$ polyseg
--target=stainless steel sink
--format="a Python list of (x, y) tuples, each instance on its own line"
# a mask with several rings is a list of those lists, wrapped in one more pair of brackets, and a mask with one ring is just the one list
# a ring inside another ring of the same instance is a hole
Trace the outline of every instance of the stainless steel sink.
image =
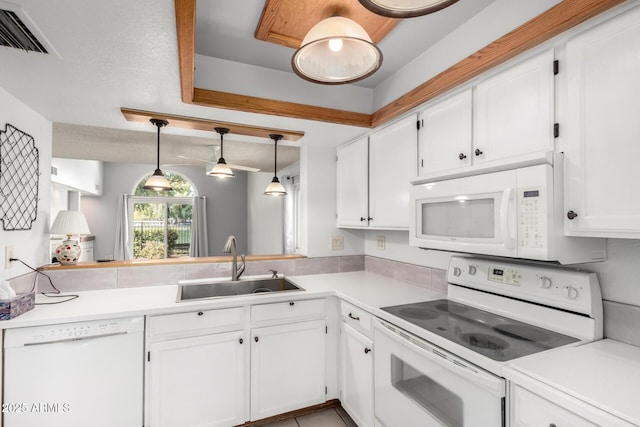
[(229, 297), (253, 294), (276, 293), (298, 291), (304, 291), (304, 289), (294, 284), (283, 277), (277, 278), (268, 278), (248, 279), (236, 281), (227, 281), (203, 283), (199, 283), (179, 284), (177, 302), (203, 299)]

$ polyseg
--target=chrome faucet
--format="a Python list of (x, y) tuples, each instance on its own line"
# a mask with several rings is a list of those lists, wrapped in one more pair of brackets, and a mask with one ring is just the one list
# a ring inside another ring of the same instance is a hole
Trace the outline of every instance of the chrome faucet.
[(235, 236), (231, 235), (228, 238), (223, 250), (226, 253), (231, 253), (233, 257), (232, 260), (232, 281), (238, 281), (245, 269), (245, 255), (241, 254), (242, 265), (239, 268), (237, 265), (237, 244)]

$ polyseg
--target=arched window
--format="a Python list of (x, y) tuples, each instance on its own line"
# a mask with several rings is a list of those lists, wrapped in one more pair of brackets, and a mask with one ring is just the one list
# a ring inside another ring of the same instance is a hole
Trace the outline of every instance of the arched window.
[(133, 196), (129, 198), (129, 209), (131, 229), (130, 229), (133, 240), (132, 254), (134, 259), (157, 259), (186, 257), (190, 256), (191, 243), (193, 199), (197, 194), (197, 190), (187, 178), (177, 172), (165, 171), (164, 173), (174, 190), (163, 192), (157, 192), (143, 188), (150, 174), (140, 179), (135, 188)]

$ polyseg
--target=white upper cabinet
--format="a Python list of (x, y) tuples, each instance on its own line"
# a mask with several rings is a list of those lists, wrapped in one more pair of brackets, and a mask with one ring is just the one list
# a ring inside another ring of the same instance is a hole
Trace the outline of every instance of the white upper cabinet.
[(410, 181), (416, 177), (417, 167), (417, 115), (413, 114), (377, 131), (370, 136), (338, 148), (337, 179), (337, 227), (352, 228), (399, 229), (409, 229), (409, 197)]
[(401, 229), (409, 229), (409, 197), (410, 183), (416, 176), (416, 160), (418, 132), (417, 127), (417, 115), (413, 114), (399, 121), (372, 134), (369, 141), (369, 224), (370, 228)]
[(459, 168), (469, 167), (471, 163), (472, 139), (472, 89), (468, 89), (463, 92), (436, 103), (424, 110), (422, 114), (422, 123), (419, 141), (420, 176), (427, 174)]
[(368, 215), (368, 138), (365, 137), (350, 144), (340, 147), (337, 152), (337, 223), (338, 227), (367, 227), (368, 223), (367, 219)]
[(636, 186), (640, 179), (640, 119), (640, 8), (635, 8), (580, 34), (567, 42), (566, 49), (566, 65), (562, 71), (566, 73), (566, 98), (561, 98), (561, 111), (564, 122), (561, 141), (565, 154), (565, 231), (567, 235), (584, 236), (630, 238), (640, 238), (640, 199), (636, 195)]
[(482, 164), (534, 153), (554, 150), (554, 52), (550, 49), (504, 70), (478, 83), (475, 89), (474, 124), (474, 163)]

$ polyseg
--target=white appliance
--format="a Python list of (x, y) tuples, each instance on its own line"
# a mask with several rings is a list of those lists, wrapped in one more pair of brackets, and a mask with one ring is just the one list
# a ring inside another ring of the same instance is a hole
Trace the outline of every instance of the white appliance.
[(374, 322), (375, 370), (375, 414), (378, 425), (388, 427), (428, 427), (432, 426), (467, 427), (503, 426), (505, 422), (506, 391), (503, 369), (517, 359), (551, 349), (576, 345), (602, 338), (602, 303), (596, 274), (562, 268), (476, 258), (452, 257), (448, 272), (448, 298), (382, 308), (385, 315)]
[(4, 350), (4, 381), (3, 414), (5, 427), (114, 427), (139, 427), (143, 425), (143, 366), (144, 356), (143, 339), (144, 317), (127, 318), (32, 327), (6, 330)]
[(415, 181), (411, 189), (410, 220), (410, 244), (421, 248), (548, 261), (558, 261), (563, 264), (598, 261), (606, 259), (606, 239), (566, 237), (563, 229), (562, 154), (555, 154), (550, 157), (551, 163), (434, 182)]

